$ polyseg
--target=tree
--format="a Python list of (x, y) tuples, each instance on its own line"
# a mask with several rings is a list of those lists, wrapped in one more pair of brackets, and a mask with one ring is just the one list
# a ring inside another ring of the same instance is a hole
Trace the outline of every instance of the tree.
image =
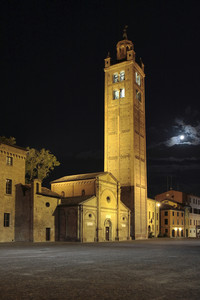
[(54, 170), (55, 167), (60, 165), (60, 163), (57, 159), (49, 150), (45, 150), (44, 148), (39, 151), (33, 148), (27, 148), (27, 149), (26, 170), (26, 182), (28, 183), (32, 181), (33, 179), (37, 178), (41, 180), (41, 181), (45, 178), (49, 176), (50, 172)]
[(9, 145), (15, 145), (16, 143), (16, 138), (12, 137), (6, 138), (8, 137), (2, 136), (0, 136), (0, 143), (3, 143)]

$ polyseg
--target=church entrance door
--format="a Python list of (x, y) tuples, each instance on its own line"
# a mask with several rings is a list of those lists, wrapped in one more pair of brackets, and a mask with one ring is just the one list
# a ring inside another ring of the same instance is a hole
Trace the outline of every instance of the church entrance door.
[(109, 227), (106, 227), (106, 241), (109, 241)]
[(104, 224), (105, 232), (104, 230), (105, 234), (105, 240), (108, 241), (112, 241), (112, 224), (110, 220), (108, 219), (107, 219)]

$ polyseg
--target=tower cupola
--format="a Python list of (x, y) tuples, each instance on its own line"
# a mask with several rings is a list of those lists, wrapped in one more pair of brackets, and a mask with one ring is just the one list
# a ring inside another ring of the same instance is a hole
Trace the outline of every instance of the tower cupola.
[[(129, 41), (127, 35), (127, 30), (128, 26), (125, 26), (124, 30), (123, 31), (123, 40), (122, 40), (118, 42), (116, 47), (117, 49), (117, 60), (123, 60), (127, 58), (127, 60), (130, 60), (131, 57), (133, 60), (134, 54), (135, 54), (133, 45), (132, 41)], [(133, 54), (129, 56), (128, 54)], [(131, 51), (132, 53), (129, 52)]]

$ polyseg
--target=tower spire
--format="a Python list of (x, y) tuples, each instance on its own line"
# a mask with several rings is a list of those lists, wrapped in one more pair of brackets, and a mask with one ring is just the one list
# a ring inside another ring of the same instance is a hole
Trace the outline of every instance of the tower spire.
[(127, 35), (127, 31), (128, 25), (125, 25), (125, 26), (123, 30), (123, 37), (126, 41), (128, 39)]

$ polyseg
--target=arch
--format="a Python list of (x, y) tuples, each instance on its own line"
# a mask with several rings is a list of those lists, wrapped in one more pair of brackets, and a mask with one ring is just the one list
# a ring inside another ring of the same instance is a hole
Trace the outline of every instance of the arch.
[(112, 223), (110, 219), (106, 219), (104, 223), (104, 237), (106, 241), (112, 241)]

